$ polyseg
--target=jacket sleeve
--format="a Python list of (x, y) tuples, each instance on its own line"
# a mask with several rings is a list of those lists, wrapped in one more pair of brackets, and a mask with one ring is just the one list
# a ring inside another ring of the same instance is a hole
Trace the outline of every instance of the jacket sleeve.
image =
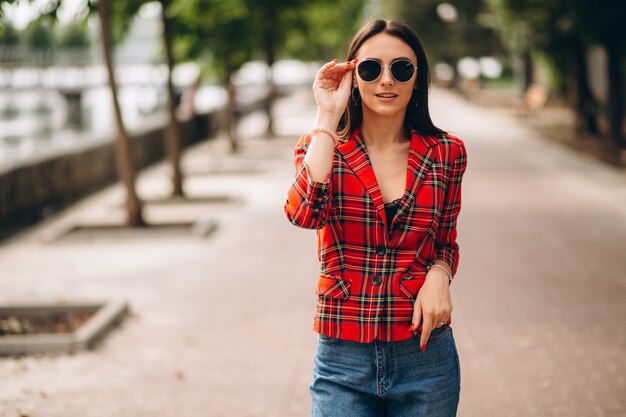
[(311, 140), (311, 136), (305, 133), (299, 140), (294, 149), (294, 158), (296, 174), (288, 193), (284, 208), (286, 214), (290, 222), (299, 227), (311, 229), (318, 229), (324, 226), (328, 216), (329, 210), (331, 190), (332, 169), (323, 182), (314, 181), (311, 177), (307, 166), (304, 159)]
[(436, 236), (435, 246), (437, 258), (446, 261), (451, 267), (453, 278), (456, 273), (459, 259), (459, 247), (456, 241), (457, 235), (457, 219), (461, 209), (461, 188), (462, 178), (467, 166), (467, 159), (465, 145), (461, 142), (459, 152), (451, 168), (448, 184), (444, 199), (442, 213)]

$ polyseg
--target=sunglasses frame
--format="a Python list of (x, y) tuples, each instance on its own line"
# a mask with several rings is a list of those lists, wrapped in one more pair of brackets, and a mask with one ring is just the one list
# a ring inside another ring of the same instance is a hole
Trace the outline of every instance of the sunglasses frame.
[[(358, 62), (357, 67), (357, 71), (356, 72), (361, 80), (365, 82), (374, 82), (378, 80), (382, 75), (385, 67), (388, 67), (392, 78), (397, 82), (402, 83), (409, 83), (418, 69), (417, 65), (413, 63), (410, 59), (404, 58), (399, 58), (393, 61), (387, 65), (383, 64), (377, 60), (372, 58), (369, 58), (362, 61)], [(410, 78), (406, 81), (400, 81), (395, 77), (391, 68), (395, 63), (400, 62), (408, 62), (414, 67), (413, 73)], [(370, 61), (374, 62), (381, 66), (380, 72), (378, 76), (374, 79), (370, 81), (364, 80), (358, 70), (358, 67), (363, 63)]]

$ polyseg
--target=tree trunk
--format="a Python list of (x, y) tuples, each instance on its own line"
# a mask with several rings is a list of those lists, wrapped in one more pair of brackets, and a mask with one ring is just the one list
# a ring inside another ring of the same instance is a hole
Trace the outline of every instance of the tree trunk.
[(571, 62), (568, 79), (569, 79), (569, 88), (571, 92), (571, 105), (575, 113), (576, 119), (576, 130), (595, 135), (599, 133), (597, 124), (596, 105), (594, 98), (589, 85), (586, 55), (586, 50), (582, 41), (577, 35), (570, 39), (570, 56)]
[(231, 152), (235, 153), (239, 151), (239, 141), (237, 133), (237, 126), (239, 117), (239, 113), (236, 96), (236, 87), (229, 81), (227, 81), (226, 88), (228, 95), (228, 101), (226, 111), (226, 125), (230, 146)]
[(264, 105), (264, 110), (267, 116), (268, 121), (267, 134), (268, 138), (274, 136), (274, 123), (272, 115), (272, 110), (276, 95), (276, 87), (274, 84), (272, 74), (272, 68), (276, 58), (276, 37), (273, 28), (267, 27), (264, 39), (264, 46), (266, 58), (266, 62), (268, 67), (267, 83), (268, 87), (268, 93)]
[(135, 190), (135, 174), (131, 154), (129, 138), (124, 125), (121, 113), (117, 92), (117, 85), (112, 60), (109, 14), (107, 0), (99, 0), (97, 5), (100, 19), (101, 35), (103, 51), (109, 79), (109, 84), (111, 92), (114, 109), (114, 114), (118, 132), (118, 139), (116, 145), (117, 167), (118, 175), (122, 180), (125, 186), (127, 193), (126, 207), (127, 211), (127, 219), (126, 224), (133, 227), (145, 225), (142, 215), (142, 206)]
[(167, 16), (167, 8), (170, 4), (170, 0), (160, 0), (162, 10), (161, 15), (163, 27), (163, 38), (167, 64), (168, 68), (167, 87), (168, 101), (168, 108), (169, 118), (165, 134), (165, 147), (168, 159), (170, 160), (172, 171), (172, 183), (173, 187), (172, 192), (172, 196), (184, 196), (183, 179), (181, 167), (181, 141), (180, 128), (176, 116), (176, 103), (172, 75), (174, 67), (174, 60), (172, 48), (172, 39), (170, 19)]
[(526, 51), (522, 56), (523, 62), (523, 92), (526, 92), (530, 86), (534, 81), (534, 72), (532, 58), (530, 51)]
[(226, 128), (230, 145), (230, 149), (233, 154), (239, 151), (239, 141), (237, 133), (237, 126), (240, 112), (237, 100), (237, 95), (236, 88), (231, 81), (234, 68), (229, 57), (225, 57), (224, 68), (223, 66), (224, 74), (224, 85), (227, 92), (228, 101), (225, 110)]
[(608, 107), (609, 129), (610, 136), (614, 144), (620, 148), (626, 148), (626, 141), (624, 137), (623, 126), (624, 111), (623, 104), (623, 98), (622, 59), (623, 40), (619, 35), (621, 31), (614, 27), (615, 36), (607, 36), (605, 43), (608, 57), (608, 78), (609, 86)]

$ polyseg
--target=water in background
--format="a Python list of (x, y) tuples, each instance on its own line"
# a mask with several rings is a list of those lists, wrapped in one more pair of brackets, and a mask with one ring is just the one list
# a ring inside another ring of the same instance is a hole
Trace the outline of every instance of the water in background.
[[(110, 93), (104, 68), (101, 64), (82, 68), (49, 67), (44, 69), (24, 67), (0, 70), (0, 159), (0, 168), (19, 163), (34, 157), (63, 151), (110, 138), (116, 133)], [(135, 65), (118, 68), (119, 97), (125, 124), (130, 131), (141, 128), (152, 115), (165, 112), (167, 96), (164, 88), (167, 71), (162, 65)], [(203, 85), (195, 92), (194, 111), (205, 112), (224, 106), (226, 96), (221, 86)], [(68, 102), (62, 92), (79, 91), (83, 92), (80, 103), (80, 120), (73, 122), (69, 116)], [(185, 95), (186, 91), (182, 89), (181, 93)]]

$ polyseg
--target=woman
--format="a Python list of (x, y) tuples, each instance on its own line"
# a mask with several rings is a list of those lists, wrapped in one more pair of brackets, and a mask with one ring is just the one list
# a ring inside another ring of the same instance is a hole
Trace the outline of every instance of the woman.
[(409, 26), (395, 21), (377, 20), (366, 24), (353, 38), (346, 63), (328, 62), (318, 71), (313, 87), (318, 109), (316, 128), (301, 137), (295, 148), (296, 175), (285, 204), (286, 215), (295, 226), (318, 229), (318, 251), (321, 267), (317, 289), (318, 300), (313, 329), (319, 333), (313, 379), (310, 386), (313, 416), (367, 417), (372, 416), (455, 416), (460, 390), (460, 365), (451, 326), (452, 306), (449, 287), (459, 264), (456, 223), (461, 207), (461, 180), (466, 167), (466, 151), (462, 140), (435, 127), (428, 112), (429, 69), (420, 39)]

